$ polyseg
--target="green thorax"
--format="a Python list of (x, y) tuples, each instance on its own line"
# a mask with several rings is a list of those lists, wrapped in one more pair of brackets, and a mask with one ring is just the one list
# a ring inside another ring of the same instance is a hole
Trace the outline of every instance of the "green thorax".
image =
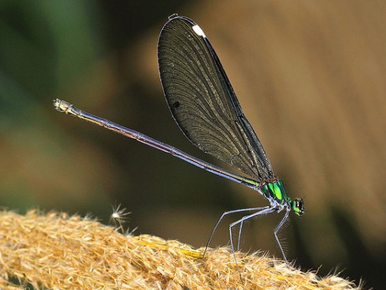
[(264, 194), (266, 198), (271, 199), (271, 198), (278, 202), (278, 203), (283, 205), (289, 203), (290, 199), (287, 194), (283, 184), (282, 180), (278, 179), (278, 180), (271, 182), (267, 182), (265, 183), (260, 187)]

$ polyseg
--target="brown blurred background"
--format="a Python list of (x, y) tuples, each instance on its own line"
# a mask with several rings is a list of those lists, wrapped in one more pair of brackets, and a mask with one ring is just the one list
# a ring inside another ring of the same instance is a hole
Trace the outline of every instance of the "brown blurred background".
[[(78, 107), (144, 133), (211, 162), (222, 165), (189, 144), (172, 120), (164, 100), (158, 76), (156, 53), (157, 37), (169, 14), (176, 12), (194, 19), (203, 29), (215, 48), (231, 81), (245, 112), (268, 152), (276, 174), (283, 179), (291, 196), (305, 198), (306, 212), (302, 219), (291, 214), (291, 224), (281, 233), (288, 250), (288, 257), (303, 269), (316, 268), (325, 276), (333, 269), (344, 270), (342, 275), (356, 280), (363, 279), (367, 288), (385, 285), (385, 278), (381, 271), (386, 265), (386, 17), (386, 1), (276, 1), (268, 0), (234, 1), (129, 1), (120, 3), (108, 1), (46, 1), (40, 2), (5, 0), (0, 5), (0, 204), (8, 209), (24, 212), (31, 208), (85, 214), (89, 213), (107, 223), (112, 210), (110, 205), (119, 203), (131, 212), (128, 227), (137, 234), (146, 233), (179, 240), (199, 247), (205, 245), (210, 232), (221, 213), (227, 210), (268, 204), (263, 198), (249, 189), (212, 175), (165, 154), (118, 135), (58, 113), (53, 109), (52, 100), (57, 97), (72, 102)], [(262, 250), (280, 256), (271, 232), (282, 216), (272, 214), (250, 222), (244, 231), (242, 247), (244, 251)], [(212, 246), (227, 245), (227, 225), (234, 219), (228, 218), (216, 234)]]

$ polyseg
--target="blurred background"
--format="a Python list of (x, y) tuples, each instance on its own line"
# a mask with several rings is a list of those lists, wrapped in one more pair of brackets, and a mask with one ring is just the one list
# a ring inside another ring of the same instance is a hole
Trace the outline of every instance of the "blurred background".
[[(142, 144), (53, 110), (52, 99), (62, 98), (85, 110), (146, 134), (220, 166), (225, 166), (201, 152), (187, 141), (174, 122), (165, 103), (158, 75), (156, 52), (158, 34), (169, 15), (176, 12), (194, 19), (204, 30), (217, 52), (239, 98), (241, 105), (267, 151), (276, 174), (282, 178), (291, 197), (303, 197), (307, 210), (303, 219), (291, 214), (291, 222), (281, 233), (287, 249), (288, 257), (304, 270), (318, 268), (321, 275), (343, 270), (341, 275), (357, 281), (363, 279), (367, 288), (385, 285), (386, 249), (386, 21), (386, 2), (353, 0), (329, 1), (280, 1), (264, 0), (242, 1), (38, 1), (2, 0), (0, 7), (0, 206), (23, 213), (29, 209), (54, 210), (83, 215), (90, 214), (107, 224), (114, 205), (120, 204), (130, 212), (127, 227), (136, 234), (146, 233), (180, 241), (198, 247), (204, 246), (216, 221), (224, 211), (267, 204), (266, 200), (253, 191), (211, 174)], [(252, 221), (244, 227), (242, 249), (246, 251), (260, 250), (281, 257), (273, 238), (273, 229), (283, 216), (272, 214)], [(214, 238), (212, 247), (228, 244), (228, 224), (238, 217), (225, 219)]]

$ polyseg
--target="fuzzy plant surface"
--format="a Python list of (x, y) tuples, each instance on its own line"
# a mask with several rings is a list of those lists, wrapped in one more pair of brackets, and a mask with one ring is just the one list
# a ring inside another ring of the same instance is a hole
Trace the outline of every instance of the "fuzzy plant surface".
[(336, 274), (321, 278), (313, 271), (303, 272), (289, 264), (277, 259), (273, 259), (259, 253), (247, 254), (236, 252), (237, 265), (228, 247), (210, 249), (202, 259), (203, 249), (196, 249), (174, 240), (164, 240), (154, 236), (146, 235), (134, 236), (130, 234), (123, 234), (116, 228), (104, 225), (89, 217), (71, 216), (64, 213), (51, 212), (43, 214), (33, 210), (23, 215), (8, 211), (0, 211), (0, 289), (172, 289), (190, 290), (199, 289), (356, 289), (362, 288)]

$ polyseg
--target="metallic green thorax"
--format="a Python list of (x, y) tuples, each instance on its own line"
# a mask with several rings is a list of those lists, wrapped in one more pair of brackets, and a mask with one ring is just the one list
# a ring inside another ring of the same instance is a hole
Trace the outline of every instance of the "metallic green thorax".
[(280, 179), (273, 182), (269, 182), (265, 183), (260, 187), (264, 194), (267, 199), (273, 199), (282, 205), (287, 204), (290, 199), (287, 194), (283, 183)]
[(263, 183), (260, 187), (265, 196), (269, 200), (275, 200), (279, 205), (287, 206), (293, 210), (298, 216), (303, 216), (305, 208), (303, 200), (300, 198), (295, 198), (293, 201), (287, 194), (283, 183), (280, 179), (276, 179), (278, 180)]

